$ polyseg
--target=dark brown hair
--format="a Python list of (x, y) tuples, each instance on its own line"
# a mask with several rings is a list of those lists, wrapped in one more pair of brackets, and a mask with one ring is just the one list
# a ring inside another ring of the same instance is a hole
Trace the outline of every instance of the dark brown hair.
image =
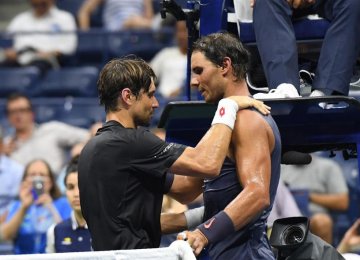
[(119, 95), (124, 88), (129, 88), (137, 98), (142, 88), (146, 94), (148, 92), (151, 84), (151, 79), (155, 80), (156, 76), (152, 69), (145, 61), (134, 56), (128, 57), (118, 59), (114, 59), (107, 63), (101, 71), (97, 82), (100, 104), (105, 105), (105, 112), (118, 111), (118, 99)]
[(33, 109), (32, 103), (29, 97), (24, 94), (16, 92), (17, 93), (13, 93), (8, 96), (6, 102), (6, 112), (8, 112), (8, 104), (14, 101), (19, 99), (23, 99), (27, 100), (27, 101), (29, 105), (30, 110), (32, 111)]
[(244, 47), (238, 38), (231, 34), (224, 32), (216, 33), (210, 34), (199, 39), (194, 43), (193, 48), (193, 52), (199, 51), (199, 52), (203, 53), (206, 58), (216, 65), (222, 67), (223, 65), (224, 58), (227, 57), (231, 59), (233, 68), (233, 73), (237, 80), (242, 80), (246, 78), (246, 72), (248, 71), (250, 59), (250, 54)]

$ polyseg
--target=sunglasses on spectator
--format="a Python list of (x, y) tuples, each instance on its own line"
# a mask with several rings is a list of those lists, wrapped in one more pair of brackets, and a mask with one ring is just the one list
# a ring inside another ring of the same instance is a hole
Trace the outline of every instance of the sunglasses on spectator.
[(28, 112), (32, 111), (31, 110), (31, 108), (29, 107), (25, 108), (20, 108), (11, 110), (7, 110), (7, 114), (9, 115), (20, 114)]

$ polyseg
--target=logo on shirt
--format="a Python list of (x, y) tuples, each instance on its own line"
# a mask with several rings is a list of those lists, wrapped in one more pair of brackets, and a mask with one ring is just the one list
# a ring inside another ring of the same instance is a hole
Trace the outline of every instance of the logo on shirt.
[(63, 245), (71, 245), (72, 243), (71, 238), (69, 237), (65, 237), (63, 241), (60, 243)]
[(204, 227), (207, 229), (209, 229), (215, 220), (215, 218), (212, 218), (209, 222), (204, 224)]
[(171, 149), (173, 149), (171, 148), (175, 146), (175, 144), (173, 143), (169, 143), (160, 153), (159, 155), (156, 155), (153, 157), (157, 158), (157, 157), (166, 153)]
[(222, 107), (221, 108), (219, 111), (220, 116), (222, 117), (225, 113), (225, 109), (226, 108)]

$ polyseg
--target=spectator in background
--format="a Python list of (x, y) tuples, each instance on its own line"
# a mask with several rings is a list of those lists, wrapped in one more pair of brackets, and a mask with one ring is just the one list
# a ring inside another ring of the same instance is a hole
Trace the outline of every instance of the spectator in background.
[(3, 131), (0, 127), (0, 223), (3, 221), (2, 217), (11, 201), (16, 198), (19, 193), (19, 189), (22, 177), (24, 171), (24, 167), (20, 164), (3, 154)]
[[(62, 168), (57, 178), (56, 182), (62, 194), (66, 194), (66, 188), (65, 177), (67, 174), (67, 170), (68, 166)], [(80, 143), (75, 144), (71, 149), (70, 154), (70, 158), (73, 158), (79, 156), (83, 148), (86, 144), (88, 140), (85, 141)], [(90, 138), (96, 135), (98, 129), (102, 127), (103, 123), (101, 122), (96, 122), (90, 127), (89, 132), (89, 138)]]
[(66, 195), (72, 209), (71, 217), (55, 225), (55, 224), (50, 227), (47, 233), (47, 240), (46, 253), (72, 252), (91, 251), (91, 239), (89, 230), (88, 230), (86, 222), (82, 214), (80, 203), (78, 181), (78, 160), (79, 156), (75, 156), (71, 161), (67, 167), (64, 181), (66, 188)]
[(267, 221), (268, 228), (272, 228), (273, 224), (276, 219), (283, 218), (293, 217), (302, 215), (299, 209), (293, 196), (282, 180), (280, 178), (272, 210), (271, 211)]
[(331, 244), (332, 240), (333, 221), (330, 215), (330, 211), (343, 211), (347, 209), (349, 204), (348, 189), (340, 167), (333, 161), (327, 158), (322, 158), (316, 155), (312, 155), (312, 162), (308, 165), (282, 165), (281, 172), (281, 179), (288, 185), (290, 189), (307, 189), (309, 192), (309, 207), (308, 209), (310, 213), (310, 231), (327, 242)]
[[(4, 222), (6, 217), (6, 213), (11, 202), (16, 199), (19, 193), (19, 189), (24, 170), (24, 167), (4, 154), (3, 153), (3, 131), (0, 126), (0, 225)], [(2, 242), (2, 232), (0, 227), (0, 242), (1, 253), (11, 253), (13, 250), (13, 244), (7, 241)]]
[(272, 90), (267, 94), (260, 93), (253, 96), (256, 98), (276, 98), (299, 97), (299, 88), (300, 83), (299, 79), (298, 56), (295, 34), (292, 24), (292, 17), (304, 16), (310, 14), (318, 14), (331, 22), (323, 41), (310, 96), (348, 95), (350, 82), (353, 72), (353, 67), (360, 50), (360, 1), (356, 0), (291, 0), (286, 1), (272, 0), (251, 0), (254, 6), (253, 17), (257, 45), (269, 87)]
[(185, 21), (178, 21), (176, 24), (176, 40), (177, 46), (165, 48), (155, 55), (150, 64), (156, 75), (159, 81), (158, 90), (161, 95), (166, 98), (174, 98), (182, 94), (186, 79), (187, 55), (188, 41), (188, 37), (186, 23)]
[(153, 11), (152, 0), (86, 0), (83, 4), (78, 13), (78, 20), (80, 29), (87, 30), (91, 28), (90, 22), (90, 18), (92, 13), (103, 3), (103, 25), (106, 30), (111, 31), (117, 31), (123, 29), (146, 28), (151, 28), (152, 24), (153, 15)]
[(46, 233), (48, 228), (54, 223), (58, 223), (70, 216), (71, 209), (66, 199), (62, 197), (58, 188), (55, 183), (54, 176), (47, 162), (43, 160), (34, 160), (26, 166), (19, 194), (20, 200), (14, 201), (9, 207), (9, 211), (6, 220), (2, 228), (4, 240), (14, 240), (14, 253), (18, 254), (45, 253), (46, 239)]
[(60, 66), (63, 55), (70, 55), (75, 52), (77, 44), (77, 38), (75, 33), (76, 29), (76, 23), (74, 17), (69, 13), (65, 11), (57, 9), (54, 4), (54, 0), (29, 0), (32, 9), (16, 16), (10, 23), (7, 30), (9, 33), (14, 34), (14, 44), (12, 48), (6, 49), (2, 52), (3, 61), (2, 66), (37, 66), (42, 72), (46, 72), (49, 68), (56, 68)]
[(6, 138), (4, 143), (4, 152), (13, 159), (24, 165), (37, 158), (43, 159), (50, 164), (56, 175), (57, 175), (66, 161), (68, 151), (75, 144), (86, 141), (89, 137), (88, 130), (68, 125), (61, 122), (54, 121), (48, 122), (38, 125), (33, 121), (35, 117), (30, 99), (25, 95), (14, 93), (7, 98), (6, 110), (9, 123), (15, 130), (14, 134)]
[(344, 236), (338, 246), (337, 249), (342, 254), (354, 252), (357, 253), (360, 251), (360, 219), (357, 219), (353, 225), (347, 230)]

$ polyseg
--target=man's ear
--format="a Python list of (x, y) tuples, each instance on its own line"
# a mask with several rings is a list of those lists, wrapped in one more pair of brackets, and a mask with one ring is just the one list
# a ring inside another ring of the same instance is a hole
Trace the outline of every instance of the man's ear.
[(229, 57), (225, 57), (223, 61), (223, 63), (221, 67), (221, 72), (224, 74), (222, 75), (226, 75), (231, 67), (231, 59)]
[(122, 102), (128, 105), (131, 105), (133, 103), (134, 97), (134, 96), (129, 88), (124, 88), (121, 92), (120, 99), (121, 97)]

